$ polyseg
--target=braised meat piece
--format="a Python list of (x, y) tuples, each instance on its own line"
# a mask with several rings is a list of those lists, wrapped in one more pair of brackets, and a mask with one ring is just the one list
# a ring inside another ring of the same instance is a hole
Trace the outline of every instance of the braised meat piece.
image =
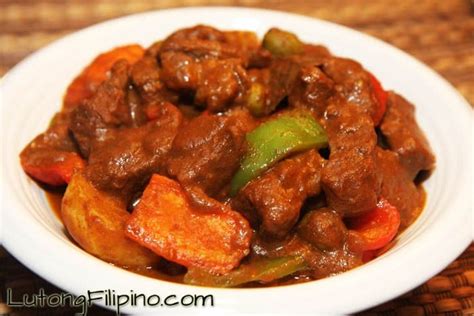
[(300, 67), (296, 62), (288, 59), (274, 59), (267, 68), (259, 69), (252, 69), (248, 71), (249, 78), (251, 82), (250, 88), (247, 92), (246, 105), (252, 112), (256, 116), (264, 116), (272, 113), (283, 100), (288, 97), (294, 86), (297, 80)]
[(303, 44), (303, 51), (299, 54), (289, 57), (293, 60), (297, 62), (301, 65), (306, 66), (312, 65), (317, 66), (322, 65), (327, 58), (331, 58), (333, 57), (330, 52), (327, 48), (321, 45), (307, 44)]
[(268, 238), (275, 238), (280, 239), (285, 237), (298, 220), (300, 211), (304, 201), (309, 197), (317, 195), (320, 191), (320, 174), (324, 161), (314, 149), (280, 162), (261, 176), (247, 184), (239, 193), (233, 202), (233, 206), (248, 216), (252, 223), (256, 221), (252, 218), (257, 215), (260, 226), (260, 233)]
[(131, 78), (133, 83), (138, 89), (140, 93), (140, 96), (148, 102), (151, 102), (159, 93), (163, 88), (164, 84), (162, 82), (160, 78), (160, 69), (157, 62), (156, 57), (152, 56), (146, 53), (145, 56), (134, 64), (131, 70)]
[(230, 181), (239, 166), (240, 159), (245, 149), (245, 133), (253, 127), (252, 117), (244, 111), (228, 115), (214, 115), (205, 113), (191, 120), (179, 130), (174, 142), (167, 164), (168, 173), (186, 187), (198, 187), (211, 196), (216, 196)]
[(187, 53), (191, 56), (199, 58), (216, 58), (220, 59), (233, 58), (238, 58), (242, 60), (242, 64), (246, 67), (250, 57), (260, 49), (260, 43), (254, 32), (236, 31), (221, 31), (212, 27), (203, 25), (198, 25), (194, 27), (182, 29), (172, 34), (164, 40), (160, 48), (160, 53), (167, 51), (181, 51)]
[(336, 84), (335, 88), (340, 96), (346, 100), (346, 102), (358, 105), (362, 108), (364, 112), (368, 114), (372, 117), (376, 116), (379, 105), (375, 96), (372, 85), (370, 75), (359, 63), (354, 60), (334, 57), (326, 59), (322, 67), (323, 70), (327, 76), (333, 80)]
[(193, 28), (182, 30), (168, 37), (161, 46), (159, 58), (163, 69), (162, 76), (168, 88), (179, 91), (192, 92), (195, 96), (195, 104), (201, 105), (214, 112), (222, 111), (238, 98), (243, 95), (247, 88), (247, 77), (244, 68), (248, 62), (249, 56), (247, 48), (242, 48), (238, 41), (234, 43), (230, 40), (234, 37), (212, 28), (203, 26), (198, 26)]
[[(136, 102), (140, 104), (140, 109), (146, 117), (146, 119), (151, 120), (155, 119), (159, 113), (161, 108), (167, 104), (178, 104), (179, 100), (179, 96), (176, 92), (172, 91), (165, 86), (161, 77), (162, 70), (158, 64), (156, 54), (161, 44), (156, 44), (147, 50), (143, 58), (136, 62), (132, 67), (130, 75), (132, 84), (137, 89), (131, 89), (138, 92), (134, 95), (137, 95)], [(129, 92), (129, 100), (131, 100), (130, 96), (135, 96)], [(129, 105), (135, 104), (129, 101)]]
[(83, 156), (87, 158), (90, 153), (92, 143), (96, 140), (104, 139), (106, 133), (109, 128), (128, 127), (140, 125), (144, 121), (140, 106), (137, 99), (130, 95), (134, 93), (129, 87), (129, 64), (124, 60), (119, 60), (112, 68), (110, 77), (103, 82), (92, 97), (76, 108), (71, 113), (71, 119), (69, 127), (72, 132), (75, 139)]
[(298, 77), (298, 81), (289, 97), (289, 103), (292, 107), (310, 110), (317, 118), (322, 118), (328, 104), (328, 100), (335, 94), (334, 81), (323, 72), (320, 67), (313, 65), (306, 65), (301, 68)]
[(377, 139), (372, 120), (368, 114), (359, 106), (340, 100), (330, 104), (325, 113), (324, 125), (329, 138), (330, 154), (329, 161), (324, 166), (321, 177), (322, 185), (329, 206), (345, 216), (355, 216), (370, 210), (376, 206), (380, 190), (380, 177), (376, 169), (376, 162), (374, 154)]
[(197, 85), (195, 93), (195, 103), (199, 105), (206, 105), (208, 110), (216, 112), (221, 110), (244, 93), (247, 87), (246, 71), (242, 68), (238, 59), (216, 60), (210, 60), (201, 61), (200, 77), (204, 79), (200, 79)]
[(298, 233), (302, 238), (321, 250), (335, 250), (342, 247), (345, 241), (347, 230), (339, 215), (329, 208), (323, 208), (321, 209), (313, 210), (306, 214), (299, 224), (298, 227)]
[(130, 66), (125, 60), (119, 60), (112, 68), (110, 77), (101, 84), (95, 94), (89, 99), (85, 101), (85, 105), (98, 113), (106, 124), (115, 126), (126, 125), (131, 125), (132, 120), (129, 111), (126, 100), (126, 95), (129, 82), (129, 74)]
[(162, 69), (158, 61), (158, 55), (162, 45), (162, 42), (157, 42), (147, 49), (143, 57), (134, 64), (131, 69), (130, 75), (133, 86), (136, 87), (143, 102), (146, 106), (166, 101), (176, 104), (179, 99), (179, 95), (175, 92), (168, 90), (162, 79)]
[(410, 178), (413, 180), (420, 170), (430, 170), (434, 167), (435, 159), (427, 140), (417, 123), (415, 117), (415, 110), (413, 105), (401, 96), (393, 92), (389, 92), (387, 107), (387, 111), (381, 124), (381, 131), (386, 138), (391, 149), (400, 155), (400, 161), (407, 171)]
[(377, 167), (382, 178), (381, 194), (389, 203), (397, 208), (400, 213), (401, 221), (400, 225), (401, 229), (406, 228), (417, 216), (420, 213), (424, 203), (424, 195), (422, 190), (416, 187), (409, 174), (402, 164), (399, 155), (391, 151), (377, 148), (376, 153)]
[(76, 145), (70, 137), (68, 131), (68, 124), (69, 118), (66, 113), (58, 113), (53, 120), (51, 126), (43, 133), (39, 135), (24, 148), (20, 154), (20, 161), (25, 172), (38, 181), (55, 186), (67, 184), (76, 170), (81, 169), (85, 166), (85, 162), (80, 156)]
[(105, 139), (106, 135), (109, 130), (109, 126), (104, 121), (98, 112), (85, 105), (79, 105), (71, 112), (71, 121), (69, 125), (69, 129), (75, 140), (83, 157), (88, 158), (90, 153), (93, 142), (97, 141), (101, 141)]
[(142, 58), (144, 51), (140, 45), (133, 44), (114, 48), (97, 56), (69, 85), (64, 96), (63, 109), (69, 111), (81, 104), (87, 99), (91, 97), (97, 90), (98, 86), (106, 79), (112, 67), (117, 61), (122, 60), (126, 61), (131, 64), (133, 64)]
[(171, 106), (162, 109), (161, 117), (140, 127), (109, 130), (104, 140), (94, 142), (89, 159), (89, 164), (86, 170), (86, 176), (97, 188), (118, 193), (126, 198), (142, 189), (153, 173), (163, 172), (163, 165), (182, 120), (182, 115), (177, 108)]
[(301, 277), (309, 276), (309, 280), (319, 279), (330, 275), (334, 275), (354, 268), (362, 264), (361, 256), (355, 253), (351, 252), (350, 247), (352, 235), (347, 234), (347, 239), (344, 243), (345, 247), (338, 248), (331, 251), (323, 251), (315, 247), (309, 242), (305, 240), (297, 234), (292, 234), (287, 239), (280, 241), (269, 241), (258, 237), (254, 238), (251, 247), (251, 255), (256, 256), (261, 256), (275, 258), (289, 256), (300, 256), (304, 258), (305, 262), (309, 267), (309, 269), (301, 272)]

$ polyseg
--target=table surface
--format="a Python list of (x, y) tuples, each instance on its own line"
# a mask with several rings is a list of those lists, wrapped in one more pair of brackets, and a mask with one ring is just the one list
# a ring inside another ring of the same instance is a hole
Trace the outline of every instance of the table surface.
[[(302, 14), (342, 24), (379, 38), (411, 54), (434, 69), (454, 86), (474, 106), (474, 0), (399, 0), (339, 0), (335, 1), (317, 0), (294, 0), (290, 1), (268, 0), (150, 0), (131, 1), (127, 0), (48, 0), (0, 0), (0, 77), (27, 55), (45, 45), (76, 30), (107, 19), (139, 12), (173, 7), (207, 5), (244, 6), (266, 8)], [(450, 315), (474, 315), (474, 243), (444, 271), (420, 287), (396, 299), (363, 313), (387, 315), (431, 315), (443, 313)], [(5, 288), (11, 288), (27, 293), (36, 293), (41, 286), (52, 293), (60, 291), (28, 270), (4, 250), (0, 248), (0, 315), (62, 315), (71, 311), (63, 309), (54, 311), (44, 309), (30, 310), (8, 308), (4, 303)], [(92, 315), (110, 314), (95, 307)]]

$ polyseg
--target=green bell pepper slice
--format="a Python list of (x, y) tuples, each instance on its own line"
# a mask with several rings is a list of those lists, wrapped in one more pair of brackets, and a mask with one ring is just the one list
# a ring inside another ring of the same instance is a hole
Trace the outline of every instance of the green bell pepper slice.
[(262, 43), (262, 46), (269, 51), (274, 55), (280, 57), (286, 57), (295, 54), (301, 53), (304, 49), (304, 44), (300, 41), (296, 35), (290, 32), (284, 31), (277, 28), (271, 28), (264, 36)]
[(241, 188), (245, 186), (248, 182), (257, 177), (277, 162), (290, 154), (314, 148), (322, 148), (328, 146), (328, 139), (324, 130), (308, 112), (291, 112), (282, 115), (275, 119), (265, 122), (246, 135), (246, 139), (248, 144), (248, 151), (242, 161), (239, 169), (232, 179), (230, 192), (231, 196), (236, 195)]
[(266, 283), (292, 274), (301, 270), (307, 269), (307, 265), (302, 257), (288, 256), (289, 257), (269, 258), (260, 258), (244, 264), (224, 275), (213, 275), (201, 269), (194, 268), (190, 268), (184, 277), (184, 283), (195, 285), (217, 287), (233, 287), (251, 282), (257, 282)]

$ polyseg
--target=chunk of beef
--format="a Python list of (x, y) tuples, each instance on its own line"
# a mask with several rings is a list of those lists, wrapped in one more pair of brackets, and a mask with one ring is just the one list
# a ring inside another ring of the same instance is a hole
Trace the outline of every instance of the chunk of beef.
[(139, 93), (139, 102), (142, 104), (140, 108), (148, 120), (152, 120), (156, 118), (157, 113), (164, 106), (166, 107), (165, 103), (177, 104), (179, 100), (179, 95), (166, 87), (163, 82), (161, 77), (161, 69), (158, 64), (157, 59), (155, 55), (158, 48), (153, 47), (146, 52), (145, 56), (134, 64), (131, 70), (131, 80), (134, 86)]
[[(247, 100), (251, 100), (253, 102), (258, 102), (259, 106), (258, 109), (254, 109), (255, 114), (259, 116), (267, 115), (274, 111), (277, 106), (290, 94), (297, 81), (300, 68), (299, 64), (296, 63), (289, 59), (274, 59), (267, 68), (249, 70), (248, 74), (252, 85), (258, 85), (258, 95), (250, 95), (257, 92), (253, 90), (253, 87), (247, 91)], [(258, 97), (258, 101), (251, 99)]]
[(92, 96), (96, 91), (98, 87), (103, 81), (107, 79), (108, 74), (114, 64), (120, 60), (125, 60), (132, 64), (133, 64), (143, 56), (144, 50), (141, 46), (134, 44), (114, 48), (99, 55), (71, 82), (67, 89), (64, 99), (63, 109), (69, 111), (73, 109), (84, 101)]
[(304, 202), (308, 197), (317, 195), (320, 191), (320, 174), (324, 161), (315, 150), (311, 150), (280, 162), (261, 176), (248, 183), (239, 193), (233, 202), (233, 206), (247, 216), (251, 222), (256, 222), (252, 217), (257, 215), (260, 226), (260, 233), (267, 238), (275, 238), (280, 239), (284, 238), (296, 223), (300, 214), (300, 210)]
[(342, 246), (331, 251), (323, 251), (313, 246), (307, 241), (302, 238), (297, 234), (291, 234), (287, 239), (280, 241), (270, 241), (257, 237), (253, 241), (251, 247), (251, 255), (263, 256), (273, 258), (285, 256), (302, 256), (308, 265), (310, 270), (305, 273), (309, 273), (310, 279), (318, 279), (346, 271), (358, 266), (362, 264), (360, 253), (352, 252), (349, 246), (352, 237), (349, 233), (346, 239)]
[(290, 58), (302, 65), (316, 65), (314, 66), (322, 65), (328, 58), (332, 58), (332, 56), (328, 49), (324, 46), (320, 45), (308, 44), (304, 44), (302, 53), (291, 56)]
[(108, 191), (119, 193), (127, 199), (136, 192), (143, 188), (153, 173), (159, 173), (164, 171), (163, 165), (182, 120), (182, 116), (177, 108), (170, 106), (162, 109), (161, 115), (157, 119), (137, 128), (126, 128), (109, 130), (104, 140), (94, 142), (89, 159), (89, 164), (86, 170), (86, 175), (97, 188)]
[(328, 208), (321, 208), (323, 209), (313, 210), (306, 214), (298, 226), (298, 234), (304, 239), (320, 250), (326, 250), (330, 251), (342, 248), (345, 241), (347, 230), (339, 214)]
[(333, 80), (336, 84), (335, 88), (340, 96), (342, 96), (347, 102), (355, 104), (361, 107), (365, 113), (368, 113), (372, 118), (376, 115), (379, 105), (374, 93), (370, 75), (360, 64), (353, 60), (349, 59), (333, 57), (326, 59), (322, 67), (323, 70), (327, 76)]
[(104, 138), (106, 133), (109, 128), (138, 126), (144, 122), (142, 111), (138, 97), (133, 90), (129, 88), (129, 64), (124, 60), (119, 60), (112, 68), (110, 77), (103, 82), (92, 97), (76, 108), (71, 113), (71, 119), (69, 127), (72, 132), (81, 152), (84, 157), (88, 157), (93, 142)]
[(247, 87), (246, 73), (244, 69), (240, 64), (239, 59), (214, 60), (210, 59), (201, 62), (200, 77), (196, 90), (194, 102), (199, 105), (206, 105), (208, 110), (215, 111), (219, 111), (228, 106), (233, 101), (243, 94)]
[(393, 92), (389, 92), (387, 110), (381, 125), (381, 131), (386, 138), (390, 147), (393, 151), (397, 152), (400, 157), (400, 161), (407, 171), (410, 178), (413, 179), (420, 170), (430, 170), (434, 167), (435, 159), (431, 149), (426, 138), (416, 122), (414, 106), (401, 96)]
[(105, 139), (106, 135), (109, 130), (109, 126), (104, 121), (98, 112), (86, 105), (83, 104), (76, 107), (71, 114), (71, 120), (69, 126), (69, 128), (78, 146), (81, 153), (85, 158), (89, 157), (90, 152), (93, 142), (97, 141), (101, 141)]
[(178, 52), (170, 52), (161, 54), (161, 60), (163, 67), (163, 80), (168, 87), (175, 90), (195, 93), (195, 102), (214, 112), (220, 111), (224, 109), (245, 92), (247, 85), (247, 80), (245, 70), (239, 63), (238, 59), (231, 59), (221, 60), (211, 59), (198, 61), (186, 54)]
[(202, 70), (202, 65), (198, 62), (196, 62), (194, 58), (183, 52), (177, 52), (172, 51), (168, 52), (164, 52), (160, 54), (160, 60), (163, 68), (162, 75), (163, 80), (167, 87), (174, 90), (187, 92), (196, 90), (200, 82), (200, 78)]
[(391, 151), (377, 148), (376, 153), (377, 166), (382, 178), (381, 196), (385, 198), (388, 202), (399, 210), (401, 218), (400, 228), (403, 229), (409, 226), (413, 220), (417, 217), (423, 207), (424, 197), (422, 190), (416, 187), (409, 174), (402, 164), (397, 154)]
[(145, 52), (145, 56), (150, 56), (156, 58), (157, 58), (163, 42), (162, 40), (158, 40), (150, 45), (146, 50)]
[(244, 65), (246, 65), (252, 61), (248, 60), (253, 58), (257, 55), (267, 56), (261, 46), (260, 41), (257, 36), (254, 32), (246, 31), (224, 31), (224, 42), (230, 46), (227, 50), (234, 50), (239, 53), (233, 53), (244, 58)]
[(130, 65), (124, 60), (119, 60), (112, 68), (110, 77), (101, 84), (95, 94), (89, 99), (85, 101), (85, 104), (100, 115), (106, 124), (117, 126), (122, 125), (131, 125), (131, 119), (126, 100), (126, 95), (129, 82), (129, 73)]
[(291, 107), (305, 109), (311, 111), (316, 118), (322, 118), (328, 104), (328, 100), (335, 94), (334, 84), (333, 80), (326, 75), (318, 66), (310, 64), (302, 66), (298, 75), (298, 80), (289, 97), (289, 103)]
[(129, 127), (137, 127), (142, 125), (147, 122), (148, 119), (146, 113), (146, 109), (143, 104), (142, 99), (140, 95), (136, 89), (131, 85), (129, 85), (126, 94), (126, 102), (128, 107), (128, 111), (130, 116), (130, 120)]
[(49, 125), (48, 129), (42, 134), (38, 135), (37, 139), (42, 141), (39, 141), (30, 143), (31, 148), (44, 148), (46, 147), (55, 148), (59, 150), (72, 152), (77, 151), (77, 147), (73, 141), (70, 137), (68, 130), (68, 126), (70, 121), (70, 116), (68, 112), (64, 111), (55, 114)]
[(85, 163), (81, 157), (77, 154), (78, 148), (68, 134), (68, 126), (69, 116), (64, 112), (56, 114), (53, 120), (51, 126), (43, 133), (39, 135), (24, 148), (20, 154), (20, 161), (25, 172), (35, 179), (44, 183), (55, 186), (67, 184), (75, 171), (84, 167)]
[(148, 102), (155, 98), (158, 93), (163, 89), (163, 85), (160, 74), (160, 69), (157, 62), (156, 57), (146, 54), (145, 56), (135, 63), (131, 69), (131, 78), (133, 83), (137, 88), (143, 98)]
[(371, 118), (361, 107), (341, 100), (332, 102), (327, 108), (323, 123), (329, 139), (330, 157), (322, 172), (322, 185), (329, 206), (346, 216), (354, 216), (373, 209), (376, 205), (380, 190), (380, 177), (377, 172), (374, 154), (377, 138)]
[(179, 91), (191, 92), (195, 94), (195, 102), (200, 105), (204, 105), (210, 110), (216, 112), (223, 110), (244, 93), (247, 88), (247, 77), (244, 69), (249, 60), (248, 47), (242, 45), (242, 41), (230, 41), (235, 37), (206, 26), (198, 26), (193, 28), (181, 30), (173, 34), (164, 41), (161, 47), (159, 56), (163, 71), (162, 78), (167, 87)]
[(298, 74), (300, 70), (300, 66), (296, 63), (288, 59), (276, 59), (271, 63), (270, 68), (270, 74), (269, 85), (270, 89), (269, 100), (269, 107), (274, 109), (284, 98), (288, 96), (290, 92), (293, 88), (296, 82)]
[(269, 66), (272, 60), (272, 55), (269, 51), (261, 47), (255, 51), (251, 54), (248, 62), (247, 69), (265, 68)]
[(220, 59), (233, 58), (237, 58), (241, 59), (242, 64), (245, 68), (248, 65), (250, 57), (261, 48), (259, 41), (255, 33), (251, 32), (233, 31), (221, 31), (209, 26), (202, 25), (198, 25), (194, 27), (182, 29), (170, 35), (162, 44), (160, 48), (160, 53), (168, 51), (182, 51), (195, 58), (200, 59), (206, 59), (215, 58)]
[(157, 55), (161, 46), (161, 42), (155, 44), (147, 50), (143, 58), (137, 61), (133, 66), (130, 74), (132, 83), (137, 89), (145, 104), (156, 102), (157, 99), (162, 100), (166, 100), (176, 104), (180, 95), (167, 89), (162, 80), (162, 70), (157, 60)]
[(245, 133), (253, 127), (251, 116), (245, 112), (241, 112), (228, 115), (214, 115), (206, 113), (192, 119), (180, 129), (174, 141), (167, 165), (168, 173), (186, 187), (198, 187), (211, 196), (216, 196), (230, 181), (239, 166), (240, 159), (245, 149)]

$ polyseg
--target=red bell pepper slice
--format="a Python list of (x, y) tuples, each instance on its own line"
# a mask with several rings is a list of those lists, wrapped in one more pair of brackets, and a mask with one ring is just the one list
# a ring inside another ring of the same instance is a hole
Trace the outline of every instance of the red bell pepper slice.
[(348, 219), (347, 224), (348, 228), (359, 234), (363, 241), (361, 247), (364, 252), (380, 249), (389, 243), (397, 234), (400, 223), (400, 214), (396, 207), (392, 206), (388, 201), (383, 198), (381, 198), (378, 203), (376, 208), (361, 216)]

